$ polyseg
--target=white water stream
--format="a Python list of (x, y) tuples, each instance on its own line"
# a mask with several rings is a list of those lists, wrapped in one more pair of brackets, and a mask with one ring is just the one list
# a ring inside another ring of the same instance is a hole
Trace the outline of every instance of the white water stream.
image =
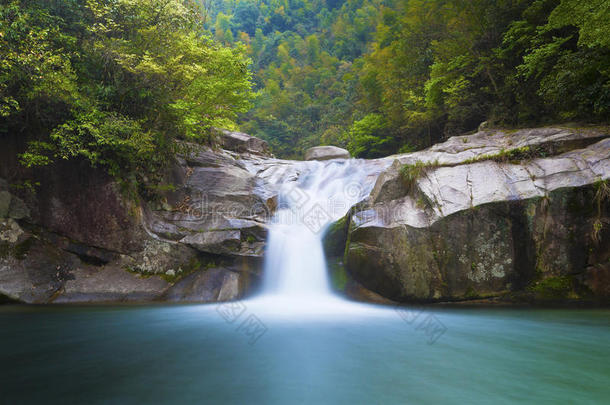
[(331, 289), (322, 244), (323, 235), (329, 225), (344, 216), (350, 208), (369, 194), (380, 171), (385, 165), (378, 162), (351, 159), (321, 162), (315, 161), (294, 163), (295, 175), (289, 176), (287, 180), (280, 180), (279, 207), (271, 222), (268, 239), (262, 293), (248, 302), (260, 310), (272, 315), (337, 315), (356, 310), (360, 312), (369, 305), (357, 304), (335, 295)]

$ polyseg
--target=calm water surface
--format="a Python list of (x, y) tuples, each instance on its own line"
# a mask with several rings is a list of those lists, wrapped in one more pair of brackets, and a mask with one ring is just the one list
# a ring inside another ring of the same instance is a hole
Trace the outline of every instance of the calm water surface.
[[(353, 314), (343, 317), (275, 317), (256, 313), (256, 307), (245, 302), (245, 311), (236, 321), (229, 323), (216, 305), (79, 307), (0, 306), (0, 404), (59, 403), (113, 404), (126, 403), (331, 404), (526, 403), (608, 403), (610, 399), (610, 310), (427, 309), (414, 320), (391, 308), (377, 309), (363, 316)], [(239, 324), (250, 315), (257, 315), (266, 330), (256, 341)], [(430, 316), (447, 330), (431, 345), (430, 333), (417, 322)]]

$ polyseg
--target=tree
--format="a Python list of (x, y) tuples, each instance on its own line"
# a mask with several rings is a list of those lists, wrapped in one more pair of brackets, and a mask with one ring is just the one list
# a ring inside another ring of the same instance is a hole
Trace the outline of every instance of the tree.
[(119, 178), (158, 179), (162, 167), (172, 160), (177, 138), (211, 143), (209, 128), (215, 125), (234, 128), (236, 116), (249, 108), (252, 97), (249, 64), (243, 47), (225, 48), (214, 42), (203, 29), (197, 7), (181, 0), (118, 0), (90, 1), (77, 7), (73, 1), (29, 2), (14, 0), (0, 11), (0, 38), (2, 62), (0, 66), (0, 109), (5, 129), (20, 131), (30, 142), (30, 147), (21, 157), (27, 166), (47, 164), (56, 159), (86, 158), (92, 165), (100, 165)]
[(238, 31), (246, 32), (249, 36), (254, 36), (256, 31), (258, 18), (259, 18), (259, 11), (256, 5), (252, 2), (245, 0), (239, 2), (234, 12), (232, 21), (235, 28)]

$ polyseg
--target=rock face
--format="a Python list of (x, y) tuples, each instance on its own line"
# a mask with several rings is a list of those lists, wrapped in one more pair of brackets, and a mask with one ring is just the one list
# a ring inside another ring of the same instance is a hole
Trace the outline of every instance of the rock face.
[(335, 159), (349, 159), (350, 155), (348, 151), (344, 149), (334, 146), (318, 146), (307, 149), (305, 156), (305, 160), (319, 160), (319, 161)]
[(557, 127), (511, 132), (480, 132), (470, 136), (454, 137), (425, 151), (390, 157), (395, 161), (379, 178), (368, 200), (354, 208), (347, 218), (349, 225), (344, 259), (348, 274), (365, 287), (388, 298), (398, 301), (438, 301), (496, 297), (539, 300), (566, 300), (575, 299), (606, 300), (610, 298), (607, 282), (610, 278), (610, 142), (608, 130), (572, 130)]
[(184, 144), (183, 151), (166, 177), (173, 190), (163, 193), (161, 201), (152, 202), (136, 201), (122, 194), (118, 185), (103, 172), (77, 163), (61, 163), (41, 172), (41, 186), (20, 199), (4, 180), (0, 180), (0, 298), (30, 303), (110, 302), (167, 300), (172, 301), (211, 302), (238, 299), (257, 286), (262, 267), (262, 257), (267, 230), (266, 222), (275, 209), (277, 199), (275, 186), (256, 174), (266, 169), (276, 161), (263, 155), (268, 152), (265, 142), (243, 134), (224, 131), (224, 145), (231, 150), (214, 150), (200, 145)]
[(267, 142), (263, 140), (244, 133), (231, 131), (224, 129), (220, 129), (214, 128), (213, 131), (220, 139), (221, 146), (226, 150), (241, 153), (248, 153), (269, 156), (270, 154)]
[[(325, 246), (335, 287), (353, 297), (372, 301), (438, 301), (492, 298), (537, 300), (610, 300), (610, 140), (607, 129), (541, 128), (508, 132), (485, 130), (472, 135), (456, 137), (423, 151), (368, 162), (379, 169), (365, 181), (377, 181), (368, 198), (352, 207), (348, 215), (328, 230)], [(173, 167), (164, 176), (169, 187), (158, 200), (148, 202), (129, 198), (107, 174), (79, 163), (61, 163), (37, 173), (42, 185), (33, 191), (0, 179), (0, 299), (31, 303), (113, 302), (122, 301), (173, 301), (210, 302), (239, 299), (257, 287), (261, 273), (268, 221), (278, 206), (278, 189), (283, 183), (296, 180), (305, 169), (303, 163), (279, 160), (267, 156), (265, 143), (242, 134), (223, 131), (225, 149), (217, 150), (185, 142)], [(349, 158), (347, 152), (335, 147), (321, 147), (308, 151), (308, 159)], [(8, 164), (0, 167), (0, 175), (9, 178)]]

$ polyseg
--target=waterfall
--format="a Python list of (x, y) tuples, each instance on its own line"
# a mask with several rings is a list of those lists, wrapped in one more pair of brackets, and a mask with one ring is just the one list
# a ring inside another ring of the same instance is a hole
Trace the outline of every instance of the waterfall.
[(331, 223), (343, 217), (354, 204), (360, 201), (369, 194), (380, 171), (387, 165), (379, 162), (351, 159), (345, 160), (295, 162), (290, 175), (279, 185), (278, 208), (270, 224), (265, 263), (262, 293), (257, 299), (275, 307), (275, 311), (292, 312), (311, 312), (317, 310), (325, 312), (345, 301), (334, 295), (329, 284), (328, 275), (322, 244), (324, 233)]

